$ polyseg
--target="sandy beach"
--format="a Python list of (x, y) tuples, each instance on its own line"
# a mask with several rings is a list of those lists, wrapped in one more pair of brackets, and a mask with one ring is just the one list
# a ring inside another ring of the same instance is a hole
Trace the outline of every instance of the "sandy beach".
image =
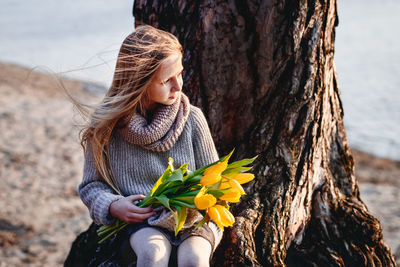
[[(76, 125), (79, 121), (79, 116), (69, 101), (63, 94), (54, 75), (38, 73), (18, 66), (0, 63), (0, 128), (2, 133), (0, 137), (0, 212), (0, 266), (59, 266), (63, 264), (71, 245), (77, 234), (87, 229), (91, 221), (86, 208), (78, 197), (76, 189), (81, 179), (83, 158), (78, 136), (79, 129)], [(382, 223), (384, 239), (400, 264), (400, 162), (379, 158), (357, 151), (352, 151), (356, 164), (356, 175), (359, 180), (361, 197), (371, 211)], [(77, 81), (62, 79), (63, 83), (72, 94), (86, 102), (94, 102), (100, 97), (89, 93), (87, 84)]]

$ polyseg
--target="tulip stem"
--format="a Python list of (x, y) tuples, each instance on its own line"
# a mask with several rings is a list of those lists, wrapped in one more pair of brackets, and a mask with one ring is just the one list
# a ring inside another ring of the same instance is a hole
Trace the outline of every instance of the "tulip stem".
[(115, 224), (108, 226), (104, 226), (100, 227), (97, 231), (97, 233), (99, 236), (104, 235), (104, 234), (117, 228), (120, 226), (118, 222), (115, 223)]
[(121, 226), (113, 231), (98, 242), (100, 244), (110, 237), (118, 232), (124, 228), (128, 225), (127, 223), (123, 223), (122, 226)]

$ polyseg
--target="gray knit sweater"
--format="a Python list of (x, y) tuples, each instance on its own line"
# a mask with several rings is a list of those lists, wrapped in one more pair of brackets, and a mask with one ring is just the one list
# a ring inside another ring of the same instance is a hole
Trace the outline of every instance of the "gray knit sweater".
[[(167, 167), (168, 159), (171, 156), (174, 160), (174, 166), (177, 167), (184, 163), (188, 163), (189, 169), (194, 170), (219, 159), (205, 117), (200, 109), (189, 104), (187, 115), (183, 122), (179, 135), (175, 140), (169, 142), (170, 146), (164, 151), (156, 151), (142, 145), (134, 144), (123, 131), (114, 130), (111, 136), (109, 144), (109, 150), (111, 166), (114, 175), (123, 196), (119, 195), (109, 186), (100, 179), (96, 171), (90, 149), (88, 149), (85, 159), (83, 178), (82, 182), (79, 186), (79, 195), (89, 210), (91, 216), (95, 223), (107, 225), (112, 224), (114, 220), (109, 213), (109, 207), (112, 202), (129, 195), (140, 194), (146, 195), (151, 189), (154, 184)], [(183, 113), (174, 111), (176, 117)], [(176, 125), (172, 124), (171, 128), (175, 132)]]

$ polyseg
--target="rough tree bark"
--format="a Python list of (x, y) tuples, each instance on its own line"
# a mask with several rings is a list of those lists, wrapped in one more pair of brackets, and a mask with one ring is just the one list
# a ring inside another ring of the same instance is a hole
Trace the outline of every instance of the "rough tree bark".
[(334, 50), (335, 28), (338, 24), (336, 0), (269, 1), (253, 0), (218, 1), (214, 0), (192, 1), (179, 0), (165, 1), (134, 0), (134, 14), (136, 25), (145, 23), (171, 32), (179, 38), (184, 47), (184, 90), (193, 103), (201, 107), (207, 116), (218, 149), (223, 155), (236, 146), (238, 157), (259, 155), (254, 169), (257, 179), (247, 187), (248, 195), (232, 209), (237, 219), (235, 227), (226, 229), (223, 241), (213, 259), (213, 266), (394, 266), (395, 262), (389, 248), (382, 240), (382, 231), (379, 221), (372, 216), (360, 198), (358, 186), (354, 173), (354, 164), (343, 125), (343, 109), (340, 99), (334, 62)]

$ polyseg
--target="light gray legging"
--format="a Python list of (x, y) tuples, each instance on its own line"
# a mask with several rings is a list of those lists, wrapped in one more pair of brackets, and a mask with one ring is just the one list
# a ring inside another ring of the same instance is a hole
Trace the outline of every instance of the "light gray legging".
[[(165, 236), (165, 235), (155, 228), (147, 227), (139, 230), (130, 236), (130, 244), (137, 257), (137, 267), (149, 267), (158, 266), (156, 267), (168, 266), (169, 259), (172, 247), (169, 240)], [(208, 240), (198, 236), (192, 236), (183, 241), (178, 247), (177, 254), (178, 266), (180, 267), (199, 266), (203, 267), (209, 266), (209, 260), (212, 249), (211, 245)]]

